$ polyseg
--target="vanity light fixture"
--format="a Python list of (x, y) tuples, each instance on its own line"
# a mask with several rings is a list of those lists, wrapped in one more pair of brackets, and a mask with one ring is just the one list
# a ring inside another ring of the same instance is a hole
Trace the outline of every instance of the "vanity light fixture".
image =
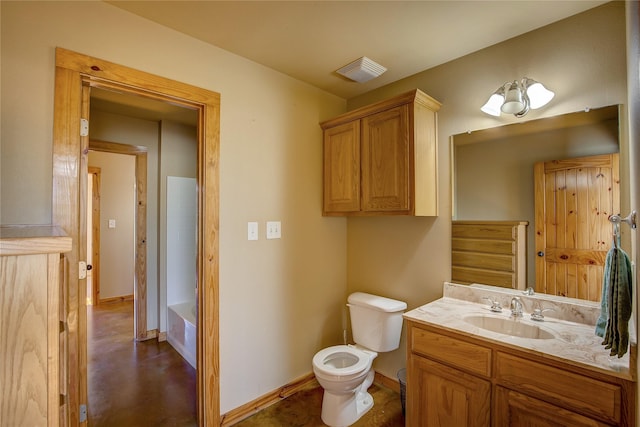
[(488, 100), (481, 108), (482, 111), (493, 116), (499, 116), (503, 113), (508, 114), (514, 114), (516, 118), (521, 118), (528, 113), (530, 109), (537, 109), (542, 107), (552, 100), (555, 94), (540, 83), (529, 78), (525, 77), (519, 81), (515, 80), (504, 84), (495, 91)]

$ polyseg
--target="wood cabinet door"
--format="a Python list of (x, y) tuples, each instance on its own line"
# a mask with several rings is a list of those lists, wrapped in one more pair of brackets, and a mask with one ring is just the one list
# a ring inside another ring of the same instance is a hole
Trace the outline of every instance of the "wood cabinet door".
[(411, 206), (410, 195), (414, 183), (410, 181), (411, 171), (410, 155), (409, 108), (407, 104), (362, 118), (362, 142), (361, 146), (362, 166), (362, 210), (379, 212), (390, 211), (410, 211)]
[(502, 387), (497, 386), (495, 394), (495, 406), (494, 427), (506, 427), (510, 426), (527, 427), (562, 427), (566, 426), (579, 427), (584, 427), (609, 426), (609, 425), (536, 399)]
[(324, 189), (323, 200), (323, 209), (325, 213), (336, 212), (354, 212), (360, 210), (360, 121), (357, 120), (324, 130), (324, 160), (323, 185)]
[[(57, 335), (58, 321), (51, 322), (51, 312), (58, 300), (48, 287), (48, 281), (55, 266), (49, 265), (52, 255), (37, 253), (23, 255), (0, 256), (0, 312), (2, 316), (0, 320), (0, 397), (0, 426), (58, 426), (57, 409), (58, 390), (57, 361)], [(57, 316), (57, 311), (53, 310), (53, 314)]]
[(490, 425), (490, 409), (491, 389), (490, 382), (451, 368), (425, 358), (412, 356), (409, 365), (407, 397), (407, 425), (415, 427), (481, 427)]

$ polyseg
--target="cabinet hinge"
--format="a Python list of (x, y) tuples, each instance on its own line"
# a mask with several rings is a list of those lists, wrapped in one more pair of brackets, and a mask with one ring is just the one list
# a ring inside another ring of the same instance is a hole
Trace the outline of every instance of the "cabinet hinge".
[(87, 119), (81, 118), (80, 121), (80, 136), (84, 137), (89, 135), (89, 122)]

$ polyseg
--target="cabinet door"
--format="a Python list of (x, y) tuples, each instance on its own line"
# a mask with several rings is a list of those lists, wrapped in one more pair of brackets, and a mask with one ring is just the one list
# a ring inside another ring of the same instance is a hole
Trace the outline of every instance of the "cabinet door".
[(519, 426), (526, 427), (562, 427), (566, 426), (581, 427), (609, 426), (609, 424), (605, 424), (570, 411), (558, 407), (534, 398), (529, 397), (520, 393), (498, 386), (495, 395), (495, 427)]
[(362, 118), (362, 210), (382, 212), (387, 211), (409, 212), (411, 207), (410, 195), (413, 183), (410, 179), (410, 151), (411, 135), (409, 131), (409, 105), (404, 105)]
[[(2, 399), (0, 403), (0, 426), (36, 426), (57, 425), (57, 418), (48, 423), (52, 382), (47, 379), (53, 361), (57, 362), (57, 357), (48, 347), (53, 344), (48, 341), (51, 329), (49, 322), (48, 275), (47, 254), (32, 254), (19, 256), (0, 256), (0, 337), (0, 395)], [(56, 384), (58, 378), (52, 378)], [(54, 390), (56, 399), (58, 390)]]
[(351, 122), (324, 130), (324, 169), (323, 184), (324, 188), (323, 201), (323, 209), (325, 213), (338, 212), (354, 212), (360, 210), (360, 120)]
[(490, 409), (491, 387), (489, 382), (422, 357), (412, 356), (409, 365), (407, 397), (407, 426), (436, 427), (481, 427), (490, 425)]

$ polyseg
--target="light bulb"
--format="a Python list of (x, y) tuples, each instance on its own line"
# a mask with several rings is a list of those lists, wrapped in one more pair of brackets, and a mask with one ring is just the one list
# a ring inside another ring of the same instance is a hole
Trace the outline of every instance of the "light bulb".
[(552, 100), (555, 94), (551, 91), (545, 88), (541, 83), (531, 80), (527, 81), (533, 83), (527, 86), (527, 95), (529, 98), (530, 108), (535, 109), (539, 108), (545, 105)]
[(501, 108), (502, 112), (509, 114), (515, 114), (525, 109), (525, 102), (523, 99), (522, 93), (520, 88), (516, 81), (513, 81), (509, 86), (506, 93), (505, 101)]
[(504, 101), (504, 95), (497, 93), (492, 94), (488, 101), (481, 107), (481, 111), (494, 116), (500, 116), (501, 112), (500, 108)]

